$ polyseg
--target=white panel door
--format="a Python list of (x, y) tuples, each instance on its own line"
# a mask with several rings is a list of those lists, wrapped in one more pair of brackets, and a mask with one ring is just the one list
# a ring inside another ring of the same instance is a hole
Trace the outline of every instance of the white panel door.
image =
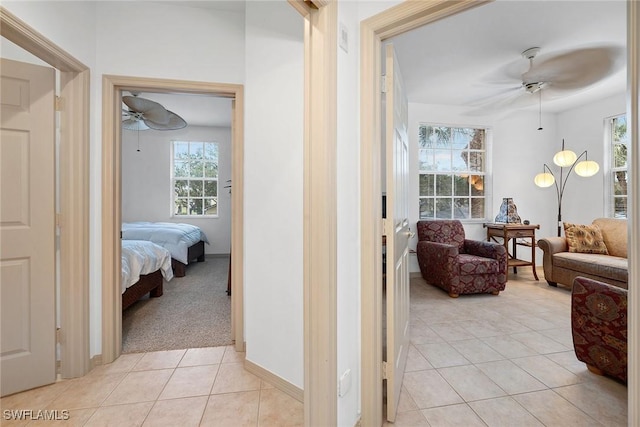
[(0, 364), (2, 396), (54, 382), (56, 375), (55, 334), (55, 175), (54, 170), (55, 136), (54, 131), (55, 69), (1, 59), (0, 66), (0, 295), (1, 316)]
[(409, 252), (408, 243), (410, 235), (408, 215), (408, 104), (401, 75), (392, 44), (386, 46), (386, 132), (385, 136), (386, 164), (386, 219), (385, 224), (387, 268), (386, 281), (386, 322), (387, 418), (390, 422), (395, 420), (407, 357), (409, 345), (409, 311), (410, 307), (409, 288)]

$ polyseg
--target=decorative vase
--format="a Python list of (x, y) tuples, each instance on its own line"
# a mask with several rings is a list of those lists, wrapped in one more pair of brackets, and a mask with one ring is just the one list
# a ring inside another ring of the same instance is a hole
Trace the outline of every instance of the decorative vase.
[(513, 202), (513, 198), (503, 198), (503, 201), (500, 207), (499, 212), (495, 219), (495, 223), (514, 223), (521, 224), (521, 219), (517, 212), (517, 207)]

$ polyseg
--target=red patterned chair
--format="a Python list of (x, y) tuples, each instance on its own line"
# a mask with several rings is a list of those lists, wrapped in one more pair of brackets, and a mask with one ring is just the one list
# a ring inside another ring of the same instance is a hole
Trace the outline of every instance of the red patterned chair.
[(578, 359), (586, 364), (589, 370), (599, 375), (606, 375), (627, 382), (627, 290), (616, 286), (584, 277), (576, 277), (573, 282), (571, 315), (572, 333), (575, 353)]
[(424, 220), (417, 222), (418, 238), (417, 251), (418, 261), (422, 276), (428, 283), (439, 287), (448, 292), (451, 297), (456, 298), (461, 294), (484, 293), (491, 293), (496, 295), (505, 288), (507, 280), (507, 254), (504, 246), (497, 243), (465, 239), (465, 233), (461, 222), (457, 220)]

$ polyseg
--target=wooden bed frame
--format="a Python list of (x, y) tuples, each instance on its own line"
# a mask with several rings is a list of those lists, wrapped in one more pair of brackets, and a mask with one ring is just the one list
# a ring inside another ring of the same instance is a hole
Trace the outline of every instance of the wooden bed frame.
[[(193, 245), (188, 248), (188, 263), (191, 263), (193, 260), (197, 260), (197, 262), (205, 262), (204, 241), (200, 241)], [(175, 277), (184, 277), (186, 273), (186, 264), (183, 263), (172, 258), (171, 263)]]
[(147, 293), (149, 293), (151, 297), (159, 297), (163, 295), (163, 278), (161, 270), (156, 270), (156, 271), (146, 275), (141, 275), (139, 281), (127, 289), (122, 295), (122, 310), (126, 309)]

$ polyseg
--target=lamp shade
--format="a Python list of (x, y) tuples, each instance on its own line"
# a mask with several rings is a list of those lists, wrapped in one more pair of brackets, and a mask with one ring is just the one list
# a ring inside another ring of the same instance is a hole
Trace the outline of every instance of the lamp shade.
[(556, 153), (553, 158), (553, 162), (558, 166), (563, 167), (567, 167), (572, 165), (577, 159), (577, 155), (573, 151), (569, 150), (563, 150)]
[(595, 175), (599, 170), (599, 166), (597, 162), (588, 160), (579, 162), (576, 166), (574, 170), (579, 176), (586, 177), (590, 177)]
[(544, 188), (549, 187), (555, 183), (555, 179), (553, 175), (549, 173), (545, 172), (536, 175), (534, 179), (534, 183), (538, 186)]

